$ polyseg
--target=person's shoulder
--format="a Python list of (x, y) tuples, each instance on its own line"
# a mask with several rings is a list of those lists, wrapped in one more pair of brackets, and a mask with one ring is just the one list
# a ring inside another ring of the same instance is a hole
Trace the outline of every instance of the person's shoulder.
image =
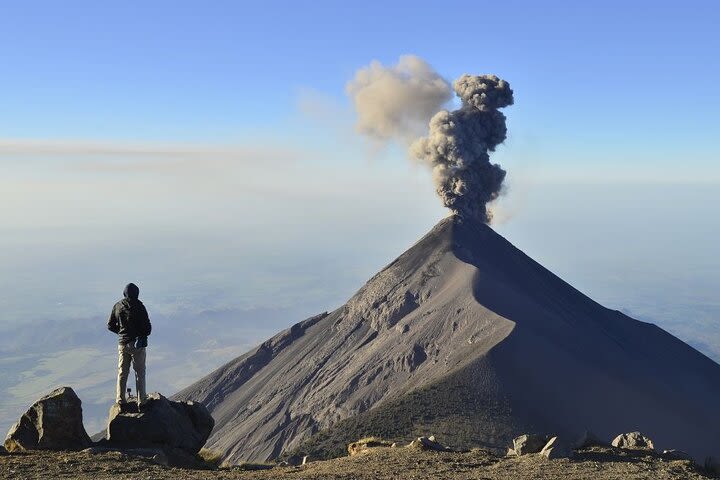
[(145, 306), (144, 306), (143, 302), (136, 298), (131, 300), (130, 301), (129, 299), (128, 304), (130, 308), (135, 309), (146, 310)]

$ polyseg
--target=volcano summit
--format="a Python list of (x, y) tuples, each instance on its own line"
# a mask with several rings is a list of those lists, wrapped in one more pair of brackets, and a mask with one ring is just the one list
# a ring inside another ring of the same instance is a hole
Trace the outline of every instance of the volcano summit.
[(606, 440), (621, 432), (640, 430), (654, 440), (656, 447), (683, 449), (701, 462), (705, 457), (720, 454), (720, 366), (659, 327), (633, 319), (597, 304), (524, 254), (480, 220), (451, 216), (441, 221), (429, 233), (369, 281), (343, 307), (296, 324), (180, 392), (175, 399), (205, 402), (217, 422), (207, 446), (220, 452), (230, 462), (275, 458), (287, 451), (307, 449), (308, 441), (322, 437), (351, 442), (361, 433), (399, 440), (433, 432), (443, 443), (458, 447), (483, 446), (500, 450), (510, 445), (512, 437), (526, 432), (551, 433), (573, 438), (588, 429)]

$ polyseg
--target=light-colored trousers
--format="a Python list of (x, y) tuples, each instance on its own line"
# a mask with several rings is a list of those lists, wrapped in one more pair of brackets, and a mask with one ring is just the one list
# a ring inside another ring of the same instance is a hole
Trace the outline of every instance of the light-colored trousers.
[(146, 348), (134, 348), (132, 341), (131, 343), (118, 346), (118, 373), (116, 393), (116, 402), (125, 402), (126, 389), (130, 366), (132, 364), (135, 373), (136, 385), (136, 393), (140, 405), (147, 399), (145, 382), (146, 374)]

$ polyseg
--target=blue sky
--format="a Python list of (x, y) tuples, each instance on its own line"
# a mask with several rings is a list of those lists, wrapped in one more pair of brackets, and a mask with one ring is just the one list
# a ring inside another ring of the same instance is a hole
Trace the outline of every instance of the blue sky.
[(686, 154), (710, 165), (717, 155), (715, 114), (720, 104), (716, 82), (720, 67), (715, 59), (720, 40), (716, 32), (720, 11), (715, 1), (564, 2), (306, 2), (127, 2), (114, 6), (99, 2), (4, 2), (0, 19), (0, 56), (2, 62), (0, 131), (7, 137), (233, 141), (260, 134), (275, 137), (291, 120), (298, 90), (310, 87), (342, 102), (344, 84), (358, 68), (374, 58), (389, 64), (405, 53), (419, 54), (450, 80), (465, 72), (493, 72), (509, 80), (516, 90), (517, 105), (509, 116), (516, 135), (536, 136), (552, 146), (562, 141), (563, 153), (552, 149), (544, 162), (573, 162), (577, 151), (590, 143), (607, 162), (625, 163), (619, 148), (643, 156), (648, 165)]
[[(493, 158), (508, 170), (508, 191), (497, 206), (498, 230), (521, 249), (598, 301), (659, 325), (720, 360), (720, 251), (718, 246), (720, 190), (720, 61), (720, 7), (715, 1), (469, 2), (187, 2), (5, 1), (0, 6), (0, 272), (0, 334), (9, 338), (51, 318), (59, 333), (89, 321), (99, 329), (89, 333), (78, 327), (77, 343), (49, 343), (30, 357), (17, 357), (28, 345), (0, 345), (0, 363), (18, 366), (0, 373), (0, 387), (14, 392), (11, 411), (0, 411), (0, 423), (11, 420), (33, 397), (61, 381), (73, 384), (101, 354), (114, 351), (113, 340), (104, 330), (105, 315), (128, 281), (140, 283), (152, 316), (191, 324), (196, 315), (222, 311), (220, 323), (243, 318), (233, 335), (221, 340), (214, 356), (207, 356), (209, 338), (182, 348), (195, 354), (173, 357), (173, 346), (195, 334), (186, 325), (159, 338), (165, 364), (180, 371), (186, 360), (192, 376), (156, 375), (157, 388), (167, 393), (303, 317), (339, 306), (370, 276), (404, 250), (447, 213), (435, 197), (429, 173), (408, 160), (400, 145), (375, 150), (353, 132), (354, 115), (344, 87), (373, 58), (389, 66), (405, 53), (421, 56), (449, 81), (464, 73), (495, 73), (512, 83), (516, 104), (505, 110), (510, 134)], [(73, 361), (75, 366), (44, 377), (29, 367), (63, 357), (64, 347), (81, 348), (84, 334), (93, 348)], [(102, 382), (87, 386), (86, 396), (96, 395)], [(252, 324), (256, 309), (266, 312), (262, 322)], [(97, 424), (106, 409), (99, 396)]]

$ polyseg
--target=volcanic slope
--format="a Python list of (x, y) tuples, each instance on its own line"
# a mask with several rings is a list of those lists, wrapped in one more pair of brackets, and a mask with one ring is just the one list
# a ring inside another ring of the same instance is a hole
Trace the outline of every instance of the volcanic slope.
[(370, 280), (340, 309), (302, 321), (178, 393), (175, 398), (202, 401), (208, 406), (217, 424), (206, 446), (222, 453), (229, 463), (276, 458), (283, 452), (306, 449), (318, 438), (352, 442), (360, 432), (402, 440), (420, 433), (433, 433), (445, 443), (458, 447), (483, 446), (499, 450), (509, 445), (516, 434), (538, 432), (575, 436), (587, 429), (608, 440), (617, 433), (640, 430), (654, 440), (656, 447), (683, 449), (701, 461), (707, 456), (720, 454), (720, 365), (654, 325), (641, 322), (600, 306), (531, 259), (486, 225), (452, 216), (441, 221), (426, 236)]

